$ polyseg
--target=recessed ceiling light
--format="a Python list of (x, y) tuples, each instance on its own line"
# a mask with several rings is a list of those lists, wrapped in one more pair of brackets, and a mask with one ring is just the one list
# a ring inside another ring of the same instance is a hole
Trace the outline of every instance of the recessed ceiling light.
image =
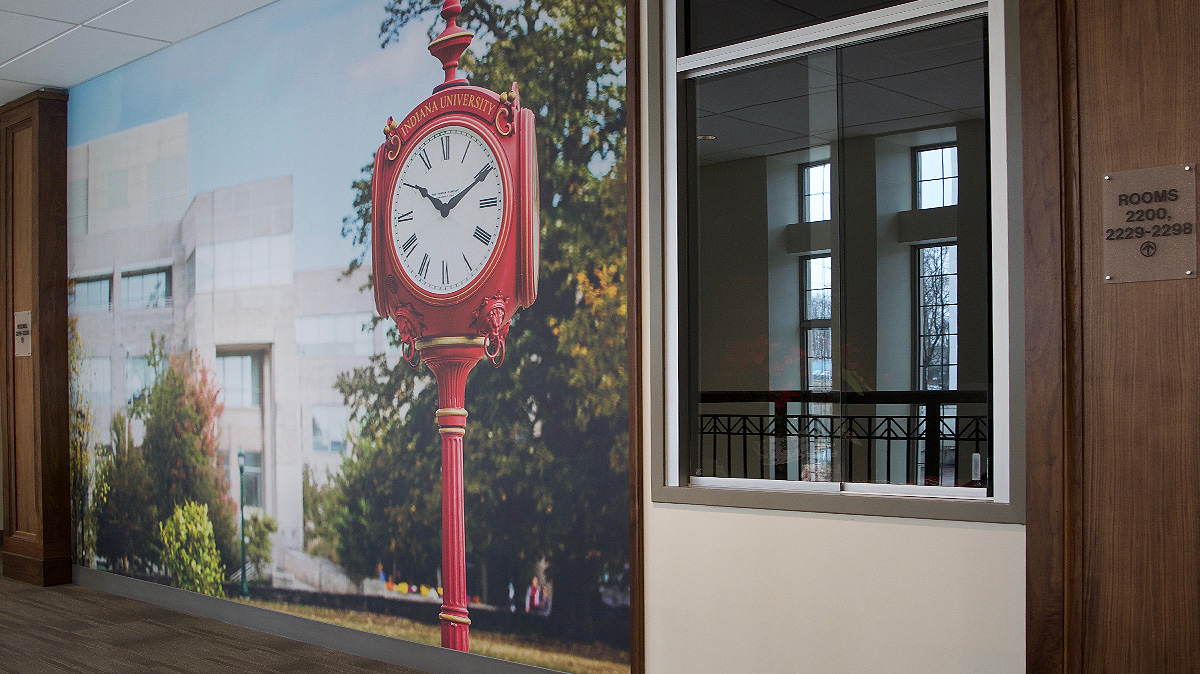
[(698, 135), (695, 137), (699, 140), (715, 140), (717, 137), (714, 135)]

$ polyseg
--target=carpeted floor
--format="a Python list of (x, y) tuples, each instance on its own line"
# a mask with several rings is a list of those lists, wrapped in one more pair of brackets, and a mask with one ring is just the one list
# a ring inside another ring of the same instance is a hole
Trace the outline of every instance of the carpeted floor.
[(311, 672), (421, 674), (415, 670), (369, 660), (179, 612), (73, 585), (45, 589), (0, 577), (0, 672), (19, 674), (97, 673), (132, 674), (163, 672), (209, 674), (255, 672)]

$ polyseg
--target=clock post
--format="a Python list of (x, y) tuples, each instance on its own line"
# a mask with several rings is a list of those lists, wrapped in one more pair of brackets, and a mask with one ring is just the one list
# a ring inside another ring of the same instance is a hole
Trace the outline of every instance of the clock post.
[(433, 372), (437, 383), (439, 404), (436, 414), (442, 449), (442, 501), (443, 545), (442, 549), (443, 599), (440, 616), (442, 647), (469, 652), (469, 624), (465, 571), (465, 523), (463, 467), (464, 439), (467, 414), (465, 407), (465, 387), (468, 374), (475, 364), (485, 356), (484, 337), (442, 337), (421, 340), (415, 343), (423, 359)]
[(468, 375), (478, 361), (485, 358), (498, 368), (503, 363), (509, 324), (516, 309), (531, 306), (537, 295), (540, 224), (537, 162), (533, 111), (522, 107), (516, 83), (502, 94), (471, 85), (457, 74), (458, 62), (474, 35), (455, 24), (462, 7), (459, 0), (444, 0), (441, 15), (448, 25), (428, 46), (445, 72), (445, 80), (399, 123), (389, 119), (384, 129), (385, 140), (375, 154), (372, 182), (372, 227), (371, 244), (375, 300), (380, 315), (394, 320), (403, 356), (414, 367), (425, 361), (436, 379), (439, 405), (436, 416), (442, 451), (442, 605), (440, 616), (443, 647), (469, 651), (469, 624), (465, 563), (464, 458), (467, 412), (464, 394)]

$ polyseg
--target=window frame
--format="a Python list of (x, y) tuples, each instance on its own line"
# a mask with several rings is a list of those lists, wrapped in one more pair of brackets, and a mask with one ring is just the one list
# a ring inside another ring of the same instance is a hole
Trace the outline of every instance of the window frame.
[[(656, 502), (967, 521), (1017, 523), (1025, 521), (1024, 449), (1023, 290), (1020, 183), (1019, 97), (1010, 92), (1018, 87), (1015, 5), (1012, 1), (923, 0), (678, 58), (678, 5), (672, 0), (662, 5), (661, 31), (650, 31), (649, 53), (661, 52), (662, 61), (648, 63), (647, 111), (649, 168), (639, 252), (650, 263), (643, 268), (642, 338), (648, 347), (642, 357), (647, 404), (644, 441), (651, 446), (651, 500)], [(686, 79), (724, 73), (908, 31), (974, 18), (987, 18), (989, 179), (991, 200), (993, 424), (995, 494), (985, 499), (960, 499), (927, 487), (864, 484), (834, 494), (808, 492), (767, 480), (715, 485), (701, 484), (684, 473), (695, 436), (687, 422), (698, 414), (682, 405), (689, 367), (681, 355), (695, 347), (696, 336), (689, 333), (687, 308), (678, 298), (688, 282), (688, 243), (679, 224), (688, 212), (687, 193), (678, 168), (686, 159), (680, 140), (691, 123), (681, 102), (687, 94)]]
[[(936, 390), (923, 388), (921, 353), (922, 347), (921, 340), (923, 336), (923, 319), (921, 312), (926, 305), (922, 305), (921, 288), (921, 279), (926, 277), (921, 275), (921, 251), (933, 248), (941, 248), (949, 246), (958, 247), (957, 239), (952, 240), (912, 244), (910, 248), (910, 271), (912, 288), (911, 307), (912, 315), (910, 335), (912, 346), (912, 378), (911, 385), (913, 390)], [(958, 339), (958, 298), (956, 289), (956, 299), (954, 305), (956, 314), (955, 318), (956, 332), (952, 334)], [(958, 279), (957, 262), (954, 274), (957, 288)], [(950, 365), (957, 368), (958, 364), (956, 357), (956, 362)]]
[[(149, 363), (149, 355), (126, 355), (124, 376), (125, 380), (124, 392), (126, 404), (131, 405), (134, 401), (144, 399), (157, 380), (158, 372)], [(142, 387), (136, 391), (132, 390), (134, 362), (140, 374), (146, 375), (142, 382)]]
[[(912, 147), (910, 151), (911, 155), (912, 210), (916, 211), (950, 207), (959, 205), (957, 201), (953, 204), (944, 204), (939, 207), (922, 207), (920, 199), (920, 179), (919, 156), (923, 151), (942, 150), (954, 147), (957, 153), (958, 143), (957, 141)], [(933, 180), (945, 181), (945, 177)], [(954, 178), (959, 180), (959, 175), (955, 174)]]
[[(239, 349), (230, 351), (220, 350), (216, 354), (213, 366), (215, 380), (220, 386), (220, 392), (218, 400), (228, 410), (261, 410), (263, 406), (266, 355), (264, 351)], [(243, 388), (248, 389), (251, 405), (231, 404), (226, 395), (226, 374), (222, 366), (222, 360), (248, 358), (250, 362), (250, 382)], [(254, 384), (256, 372), (258, 385), (257, 391), (258, 397), (257, 402), (254, 401), (255, 391)]]
[[(162, 309), (169, 309), (173, 307), (173, 268), (169, 266), (122, 271), (120, 275), (122, 300), (121, 309), (125, 311), (136, 311)], [(128, 287), (127, 280), (159, 275), (163, 275), (164, 281), (164, 295), (153, 305), (145, 305), (145, 296), (143, 292), (140, 303), (131, 304), (131, 297), (126, 291)], [(110, 304), (111, 302), (111, 289), (110, 291)]]
[[(265, 494), (265, 452), (260, 451), (243, 451), (247, 461), (240, 475), (242, 492), (243, 496), (247, 494), (256, 492), (257, 503), (251, 503), (244, 501), (239, 502), (240, 507), (264, 510)], [(257, 487), (253, 490), (246, 490), (246, 480), (252, 481)], [(250, 466), (250, 456), (257, 456), (258, 466)], [(234, 464), (236, 467), (237, 455), (233, 453)]]
[[(832, 158), (824, 160), (804, 163), (799, 165), (800, 175), (801, 222), (805, 224), (833, 222), (832, 193)], [(828, 190), (824, 192), (809, 193), (808, 170), (825, 165), (827, 174), (826, 178)], [(808, 198), (812, 195), (824, 195), (828, 200), (828, 217), (820, 220), (809, 219), (809, 211)]]
[[(69, 280), (73, 286), (68, 296), (67, 309), (70, 315), (76, 315), (90, 313), (112, 313), (114, 309), (113, 300), (113, 274), (109, 272), (104, 274), (73, 277)], [(108, 300), (103, 309), (96, 308), (100, 305), (87, 305), (83, 309), (77, 301), (80, 284), (107, 282)]]
[[(313, 403), (309, 409), (310, 427), (309, 449), (311, 453), (326, 456), (343, 456), (350, 449), (349, 440), (351, 419), (349, 410), (344, 404), (328, 403)], [(322, 410), (322, 414), (335, 409), (340, 411), (340, 416), (345, 418), (342, 426), (343, 434), (340, 443), (343, 449), (337, 450), (333, 448), (335, 441), (330, 437), (327, 449), (318, 448), (317, 444), (318, 410)]]

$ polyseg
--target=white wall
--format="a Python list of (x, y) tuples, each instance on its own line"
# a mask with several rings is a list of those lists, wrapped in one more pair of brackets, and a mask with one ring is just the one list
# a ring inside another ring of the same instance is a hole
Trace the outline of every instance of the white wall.
[[(828, 674), (1008, 674), (1025, 670), (1025, 530), (1024, 526), (790, 512), (652, 503), (650, 460), (663, 456), (664, 400), (675, 397), (663, 388), (663, 366), (678, 354), (650, 354), (642, 379), (649, 403), (643, 410), (644, 448), (644, 501), (646, 665), (649, 673), (719, 674), (805, 672)], [(674, 188), (651, 155), (639, 157), (648, 179), (643, 187), (643, 275), (652, 293), (669, 289), (660, 276), (663, 240), (657, 228), (668, 209), (662, 198)], [(660, 103), (651, 94), (642, 99), (642, 148), (661, 148)], [(663, 307), (648, 300), (641, 319), (647, 348), (664, 338)], [(650, 37), (659, 28), (656, 3), (643, 4), (641, 16), (650, 18), (650, 29), (642, 35), (642, 53), (655, 54)], [(648, 59), (639, 64), (642, 80), (652, 82), (662, 73)], [(999, 208), (993, 215), (1003, 222), (1006, 212)], [(658, 178), (667, 188), (651, 188)]]
[(646, 501), (646, 633), (647, 671), (727, 674), (745, 672), (804, 672), (870, 674), (1009, 673), (1025, 671), (1025, 534), (1023, 526), (950, 522), (658, 504)]

